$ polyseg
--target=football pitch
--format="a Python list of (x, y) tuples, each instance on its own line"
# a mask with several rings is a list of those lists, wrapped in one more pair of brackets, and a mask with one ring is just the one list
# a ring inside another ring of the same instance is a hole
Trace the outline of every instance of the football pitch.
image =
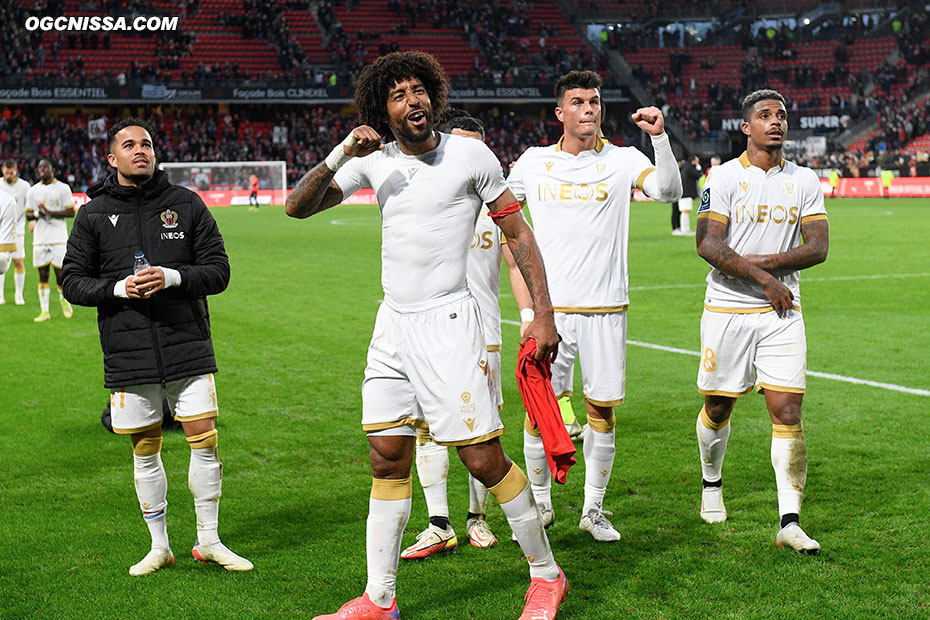
[[(0, 307), (0, 338), (4, 359), (0, 387), (0, 620), (161, 618), (242, 619), (308, 618), (330, 612), (362, 592), (366, 580), (364, 535), (370, 485), (366, 439), (360, 428), (360, 386), (374, 318), (380, 299), (380, 219), (376, 206), (341, 206), (304, 221), (288, 219), (280, 207), (214, 209), (233, 266), (230, 288), (209, 301), (218, 366), (219, 449), (225, 472), (219, 531), (224, 543), (256, 564), (250, 573), (235, 574), (193, 561), (194, 513), (187, 482), (189, 449), (180, 431), (166, 433), (163, 454), (169, 482), (168, 528), (177, 563), (148, 577), (131, 578), (126, 571), (148, 551), (149, 538), (134, 495), (130, 441), (107, 433), (98, 420), (106, 403), (95, 309), (76, 307), (72, 320), (63, 319), (53, 292), (50, 323), (37, 324), (36, 273), (27, 259), (27, 306), (13, 306), (12, 275), (6, 278), (7, 305)], [(827, 200), (832, 244), (827, 262), (802, 273), (801, 288), (809, 351), (804, 417), (810, 464), (801, 524), (824, 548), (819, 557), (803, 557), (773, 545), (779, 522), (770, 453), (771, 426), (762, 397), (753, 393), (737, 403), (723, 475), (729, 521), (712, 527), (699, 519), (701, 476), (694, 427), (703, 400), (695, 388), (705, 264), (696, 254), (693, 238), (671, 237), (668, 205), (635, 202), (631, 215), (629, 337), (626, 403), (617, 409), (617, 456), (605, 503), (623, 538), (616, 544), (598, 543), (578, 529), (585, 477), (581, 454), (564, 487), (553, 485), (556, 522), (548, 531), (555, 555), (572, 584), (559, 619), (930, 618), (930, 423), (930, 323), (930, 251), (927, 200)], [(449, 479), (451, 519), (460, 541), (458, 552), (399, 567), (399, 607), (405, 620), (516, 619), (528, 584), (527, 566), (499, 508), (490, 500), (489, 523), (501, 543), (490, 551), (468, 547), (464, 524), (468, 501), (465, 469), (453, 455)], [(504, 319), (504, 450), (522, 466), (522, 413), (514, 377), (519, 313), (510, 294), (501, 299)], [(422, 492), (414, 480), (413, 510), (403, 541), (408, 546), (428, 522)], [(576, 376), (574, 408), (583, 412), (580, 377)]]

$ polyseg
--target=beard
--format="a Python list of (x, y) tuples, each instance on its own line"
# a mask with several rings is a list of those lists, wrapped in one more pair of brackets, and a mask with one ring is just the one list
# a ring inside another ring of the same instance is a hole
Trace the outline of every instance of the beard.
[(413, 128), (404, 120), (399, 127), (394, 127), (395, 137), (409, 144), (420, 144), (427, 141), (433, 135), (433, 117), (431, 113), (427, 113), (426, 117), (426, 121), (422, 129), (417, 130)]

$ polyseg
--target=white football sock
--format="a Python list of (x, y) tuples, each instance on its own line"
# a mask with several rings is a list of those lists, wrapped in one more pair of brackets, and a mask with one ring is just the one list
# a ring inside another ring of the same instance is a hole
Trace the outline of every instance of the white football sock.
[(22, 297), (24, 293), (25, 277), (25, 272), (14, 272), (15, 295), (18, 297)]
[(524, 429), (524, 455), (527, 471), (527, 475), (536, 503), (541, 505), (552, 506), (551, 493), (551, 473), (545, 456), (545, 452), (541, 436), (536, 436)]
[(152, 540), (152, 548), (170, 549), (166, 528), (167, 490), (167, 481), (160, 452), (154, 454), (146, 455), (133, 454), (134, 480), (137, 497)]
[(709, 482), (718, 482), (721, 478), (722, 466), (730, 433), (729, 417), (725, 422), (717, 423), (710, 420), (703, 407), (696, 421), (696, 429), (701, 461), (703, 479)]
[(469, 474), (469, 513), (482, 515), (486, 514), (487, 500), (489, 493), (488, 489), (479, 481)]
[(531, 578), (540, 578), (553, 581), (559, 577), (559, 569), (555, 562), (533, 495), (530, 491), (526, 477), (516, 464), (512, 464), (510, 471), (500, 482), (489, 490), (494, 496), (503, 511), (514, 534), (529, 564)]
[[(4, 298), (4, 288), (6, 275), (7, 271), (3, 271), (1, 272), (0, 273), (0, 298)], [(0, 269), (2, 269), (2, 266), (0, 266)]]
[(40, 304), (40, 308), (43, 313), (49, 312), (50, 288), (49, 283), (40, 283), (38, 286), (38, 293)]
[[(221, 495), (222, 483), (222, 465), (217, 458), (217, 447), (213, 445), (208, 447), (191, 449), (191, 454), (189, 470), (189, 488), (193, 496), (196, 516), (197, 540), (200, 545), (210, 545), (219, 541), (218, 532), (218, 506)], [(188, 436), (189, 441), (193, 438)]]
[(773, 424), (773, 434), (771, 446), (771, 460), (775, 474), (778, 498), (779, 514), (783, 515), (792, 513), (799, 514), (803, 497), (803, 491), (806, 483), (807, 469), (807, 455), (806, 444), (801, 424), (788, 426)]
[(429, 516), (432, 517), (436, 516), (448, 518), (449, 514), (447, 492), (447, 478), (449, 467), (449, 461), (448, 448), (437, 444), (431, 440), (421, 444), (419, 439), (416, 446), (416, 463), (417, 475), (424, 492)]
[(410, 477), (400, 480), (373, 479), (366, 530), (367, 570), (368, 578), (365, 591), (374, 604), (386, 608), (391, 606), (395, 596), (397, 572), (403, 533), (410, 515), (412, 487)]
[(615, 437), (614, 418), (603, 420), (589, 416), (588, 422), (583, 441), (583, 451), (585, 462), (585, 496), (582, 515), (586, 515), (590, 509), (601, 511), (606, 490), (610, 477), (615, 457)]
[(685, 233), (690, 233), (690, 212), (680, 212), (680, 230)]

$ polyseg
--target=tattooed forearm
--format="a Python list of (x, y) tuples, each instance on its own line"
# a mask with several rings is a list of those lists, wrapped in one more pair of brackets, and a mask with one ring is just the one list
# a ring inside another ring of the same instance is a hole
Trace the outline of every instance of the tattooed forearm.
[(293, 189), (286, 201), (286, 212), (289, 216), (297, 218), (305, 218), (338, 204), (342, 197), (340, 192), (332, 183), (334, 172), (327, 167), (325, 162), (321, 162), (307, 173)]
[(725, 241), (726, 224), (708, 219), (702, 219), (698, 221), (697, 236), (697, 246), (698, 254), (718, 270), (730, 276), (761, 285), (772, 277), (769, 273), (737, 254)]
[(802, 225), (801, 231), (804, 244), (782, 253), (766, 255), (760, 266), (767, 271), (777, 275), (807, 268), (825, 262), (829, 246), (829, 228), (827, 220), (816, 220)]

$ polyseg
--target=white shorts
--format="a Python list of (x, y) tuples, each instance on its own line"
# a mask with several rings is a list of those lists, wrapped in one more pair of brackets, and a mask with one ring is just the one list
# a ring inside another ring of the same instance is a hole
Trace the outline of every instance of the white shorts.
[(386, 430), (407, 425), (419, 428), (428, 427), (436, 442), (445, 445), (466, 445), (479, 443), (503, 434), (503, 426), (492, 398), (488, 358), (477, 303), (467, 290), (419, 307), (397, 311), (384, 302), (379, 309), (369, 350), (362, 390), (362, 425), (365, 432), (384, 434)]
[(128, 434), (137, 433), (159, 427), (163, 417), (163, 398), (167, 400), (172, 415), (179, 421), (187, 422), (216, 417), (218, 413), (217, 398), (213, 374), (206, 374), (168, 382), (164, 387), (159, 383), (134, 385), (112, 390), (110, 400), (112, 427), (116, 434)]
[(17, 233), (15, 236), (16, 249), (13, 253), (12, 259), (25, 259), (25, 235)]
[(758, 313), (735, 313), (715, 312), (704, 309), (701, 322), (701, 355), (697, 383), (700, 392), (706, 395), (738, 397), (755, 389), (804, 394), (806, 384), (806, 343), (805, 328), (801, 312), (797, 310), (790, 310), (783, 319), (773, 311)]
[(593, 404), (606, 407), (621, 405), (625, 397), (625, 353), (627, 322), (626, 311), (610, 313), (590, 314), (555, 312), (555, 320), (558, 332), (562, 339), (559, 345), (558, 355), (552, 367), (552, 388), (558, 398), (573, 392), (574, 361), (579, 357), (585, 398)]
[(33, 245), (33, 264), (35, 268), (47, 267), (50, 263), (54, 267), (61, 269), (66, 251), (66, 244)]
[(689, 197), (683, 197), (678, 200), (678, 208), (680, 212), (691, 212), (693, 207), (693, 198)]

